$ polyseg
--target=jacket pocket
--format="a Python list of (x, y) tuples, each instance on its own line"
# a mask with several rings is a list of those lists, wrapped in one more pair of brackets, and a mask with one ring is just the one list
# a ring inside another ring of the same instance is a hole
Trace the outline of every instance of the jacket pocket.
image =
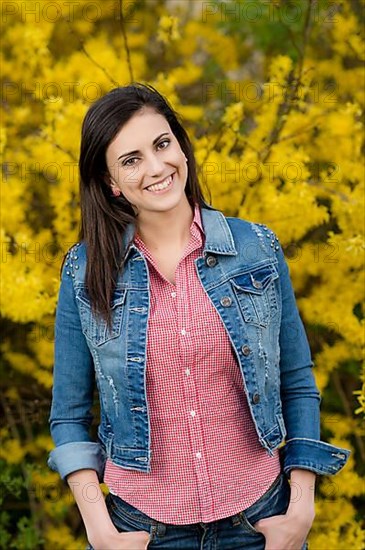
[(279, 310), (279, 305), (278, 292), (275, 286), (275, 281), (279, 276), (274, 264), (268, 264), (242, 274), (237, 275), (230, 280), (239, 304), (245, 322), (258, 326), (266, 327), (270, 324), (270, 319), (276, 315)]
[(83, 333), (94, 345), (99, 346), (120, 335), (122, 323), (126, 290), (118, 287), (114, 291), (110, 306), (112, 315), (112, 322), (111, 329), (108, 329), (105, 320), (95, 316), (92, 312), (90, 300), (85, 286), (80, 286), (75, 289), (76, 297), (79, 309)]

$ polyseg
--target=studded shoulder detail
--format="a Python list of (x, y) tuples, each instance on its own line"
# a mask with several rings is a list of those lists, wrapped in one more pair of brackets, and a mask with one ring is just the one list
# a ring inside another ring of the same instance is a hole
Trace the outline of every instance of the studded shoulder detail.
[(264, 224), (262, 223), (251, 223), (252, 228), (259, 238), (261, 244), (265, 247), (265, 242), (270, 243), (270, 247), (276, 252), (280, 249), (279, 242), (278, 238), (275, 233)]
[(75, 276), (74, 270), (79, 269), (79, 265), (75, 262), (78, 260), (78, 248), (81, 244), (82, 243), (78, 242), (70, 248), (67, 253), (66, 258), (65, 264), (66, 270), (66, 275), (70, 276), (74, 278)]

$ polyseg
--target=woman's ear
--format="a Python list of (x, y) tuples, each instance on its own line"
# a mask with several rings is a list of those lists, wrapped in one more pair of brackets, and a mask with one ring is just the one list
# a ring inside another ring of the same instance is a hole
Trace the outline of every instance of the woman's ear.
[(138, 216), (138, 208), (134, 205), (129, 202), (122, 193), (122, 192), (113, 178), (109, 175), (107, 179), (108, 183), (113, 195), (116, 197), (122, 196), (123, 201), (132, 207), (133, 210), (136, 217)]
[(121, 192), (121, 191), (114, 180), (109, 176), (108, 180), (108, 184), (114, 196), (120, 196)]

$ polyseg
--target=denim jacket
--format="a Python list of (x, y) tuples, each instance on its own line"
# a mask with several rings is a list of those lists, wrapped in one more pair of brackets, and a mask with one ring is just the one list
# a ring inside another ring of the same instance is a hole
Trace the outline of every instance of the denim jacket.
[[(351, 451), (320, 441), (320, 395), (313, 378), (311, 354), (304, 327), (298, 312), (288, 269), (281, 246), (275, 233), (264, 225), (226, 216), (206, 204), (201, 210), (202, 221), (206, 237), (202, 256), (195, 261), (197, 276), (224, 324), (241, 372), (246, 396), (259, 443), (272, 455), (278, 446), (284, 472), (289, 475), (292, 468), (306, 469), (319, 474), (336, 474), (345, 464)], [(56, 446), (49, 455), (48, 466), (58, 472), (62, 479), (76, 470), (88, 468), (95, 469), (101, 482), (107, 457), (122, 468), (151, 472), (151, 439), (148, 402), (146, 392), (146, 336), (150, 302), (148, 266), (145, 257), (133, 243), (134, 225), (129, 224), (123, 236), (123, 249), (126, 253), (123, 271), (119, 275), (111, 304), (113, 321), (111, 330), (107, 330), (106, 323), (93, 315), (85, 283), (86, 245), (82, 240), (70, 248), (63, 268), (56, 312), (53, 397), (50, 418), (51, 433)], [(97, 386), (100, 403), (100, 419), (97, 442), (91, 439), (89, 429), (93, 417), (90, 410), (93, 404), (94, 382)]]

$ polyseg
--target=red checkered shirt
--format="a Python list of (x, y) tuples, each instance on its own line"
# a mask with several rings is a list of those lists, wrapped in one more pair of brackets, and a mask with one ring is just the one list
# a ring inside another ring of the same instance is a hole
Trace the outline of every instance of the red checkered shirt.
[(152, 518), (162, 522), (179, 525), (201, 522), (210, 522), (236, 514), (253, 504), (270, 486), (280, 471), (279, 455), (277, 449), (272, 457), (260, 445), (249, 410), (241, 372), (222, 321), (201, 285), (195, 270), (194, 260), (202, 256), (204, 237), (200, 209), (196, 205), (193, 221), (190, 228), (190, 240), (176, 269), (175, 286), (160, 273), (156, 262), (137, 233), (134, 242), (147, 259), (150, 275), (151, 304), (148, 327), (146, 379), (151, 431), (151, 472), (147, 473), (119, 467), (107, 459), (104, 480), (110, 491)]

